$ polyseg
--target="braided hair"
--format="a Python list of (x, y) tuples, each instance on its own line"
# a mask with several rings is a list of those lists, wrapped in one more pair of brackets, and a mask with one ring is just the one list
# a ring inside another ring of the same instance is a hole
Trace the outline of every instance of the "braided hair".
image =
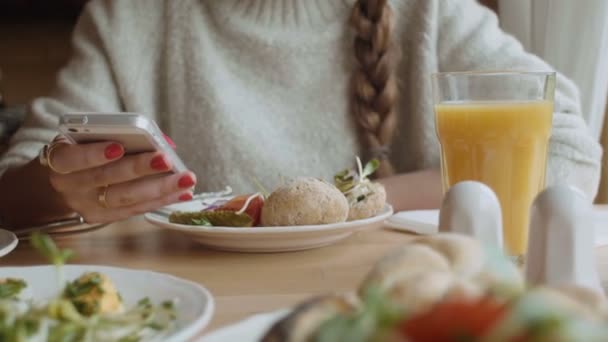
[(393, 14), (387, 0), (357, 0), (353, 9), (350, 22), (355, 31), (354, 46), (354, 52), (357, 64), (352, 73), (351, 96), (351, 105), (353, 114), (360, 129), (360, 134), (369, 152), (369, 156), (380, 160), (380, 166), (376, 174), (380, 177), (385, 177), (394, 174), (394, 169), (389, 159), (391, 142), (395, 133), (397, 122), (397, 114), (395, 110), (395, 105), (397, 97), (397, 85), (394, 70), (396, 62), (396, 49), (392, 46), (391, 37), (393, 22)]

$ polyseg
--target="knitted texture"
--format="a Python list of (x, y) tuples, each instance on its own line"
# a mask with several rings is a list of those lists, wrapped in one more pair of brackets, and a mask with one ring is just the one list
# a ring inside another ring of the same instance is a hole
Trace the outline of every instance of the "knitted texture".
[[(359, 126), (352, 111), (351, 77), (358, 64), (352, 47), (357, 34), (351, 23), (354, 0), (178, 0), (131, 0), (127, 1), (93, 0), (85, 8), (73, 35), (74, 50), (72, 60), (58, 75), (56, 92), (33, 102), (26, 123), (13, 137), (11, 146), (0, 163), (0, 170), (20, 165), (34, 158), (41, 147), (56, 135), (59, 114), (71, 111), (124, 111), (145, 113), (157, 121), (161, 127), (177, 143), (178, 153), (196, 174), (203, 189), (215, 190), (229, 184), (238, 192), (255, 190), (254, 177), (269, 188), (275, 186), (282, 177), (312, 176), (330, 179), (334, 172), (352, 165), (355, 155), (367, 152), (368, 145), (358, 132)], [(430, 80), (432, 72), (493, 69), (550, 70), (550, 66), (524, 50), (516, 40), (499, 29), (496, 16), (473, 0), (390, 0), (393, 42), (401, 53), (395, 72), (397, 87), (395, 110), (396, 129), (388, 157), (397, 173), (439, 166), (439, 147), (435, 132)], [(558, 74), (553, 132), (549, 154), (548, 183), (569, 183), (579, 187), (592, 197), (596, 194), (599, 177), (601, 148), (590, 136), (581, 115), (577, 90), (572, 82)]]

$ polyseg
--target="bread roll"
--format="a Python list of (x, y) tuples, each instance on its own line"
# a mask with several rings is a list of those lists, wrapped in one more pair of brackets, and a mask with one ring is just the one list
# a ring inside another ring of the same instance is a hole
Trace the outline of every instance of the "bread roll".
[(484, 295), (494, 289), (505, 287), (507, 283), (509, 288), (519, 290), (523, 289), (523, 279), (519, 271), (507, 261), (508, 265), (499, 265), (489, 262), (485, 252), (478, 241), (464, 235), (452, 234), (440, 234), (416, 238), (383, 258), (372, 270), (364, 280), (359, 291), (360, 295), (372, 287), (376, 287), (388, 294), (394, 301), (413, 311), (423, 310), (446, 297), (465, 297), (476, 298)]
[(386, 191), (383, 185), (379, 183), (372, 183), (369, 185), (372, 191), (370, 194), (366, 196), (364, 200), (355, 203), (350, 206), (348, 217), (348, 221), (363, 219), (375, 216), (379, 214), (384, 208), (386, 204)]
[(314, 178), (298, 178), (286, 185), (278, 188), (268, 197), (262, 210), (261, 219), (262, 226), (282, 226), (315, 225), (336, 223), (345, 221), (348, 215), (349, 208), (348, 203), (344, 195), (334, 186), (330, 184)]

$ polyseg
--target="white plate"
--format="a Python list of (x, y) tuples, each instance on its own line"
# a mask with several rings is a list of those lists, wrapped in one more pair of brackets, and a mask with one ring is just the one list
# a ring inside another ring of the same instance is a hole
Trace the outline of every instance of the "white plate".
[(257, 314), (231, 325), (215, 330), (204, 336), (198, 342), (223, 342), (228, 341), (251, 342), (255, 342), (259, 341), (273, 324), (287, 315), (292, 310), (286, 309), (267, 313)]
[(18, 240), (16, 236), (11, 232), (7, 230), (1, 229), (0, 230), (0, 257), (4, 256), (11, 252), (17, 245), (18, 244)]
[[(100, 272), (110, 278), (115, 285), (122, 297), (127, 308), (133, 307), (140, 299), (147, 297), (154, 303), (159, 303), (166, 300), (176, 300), (177, 321), (178, 327), (166, 336), (162, 336), (162, 341), (183, 341), (193, 338), (205, 328), (211, 319), (214, 309), (214, 301), (208, 290), (193, 282), (180, 279), (170, 275), (155, 272), (102, 266), (84, 265), (66, 265), (64, 269), (66, 281), (71, 281), (86, 272)], [(58, 292), (56, 269), (52, 266), (33, 266), (29, 267), (0, 267), (0, 278), (8, 277), (26, 280), (28, 286), (24, 292), (24, 296), (42, 300), (53, 298)]]
[[(333, 224), (319, 225), (276, 227), (253, 227), (249, 228), (221, 227), (212, 227), (194, 226), (170, 223), (168, 217), (153, 213), (148, 213), (144, 216), (150, 223), (186, 234), (196, 241), (208, 247), (227, 251), (250, 252), (280, 252), (310, 249), (329, 245), (350, 236), (353, 232), (364, 229), (380, 228), (384, 225), (384, 221), (392, 215), (393, 211), (391, 206), (387, 205), (381, 213), (374, 217), (361, 220)], [(178, 204), (170, 207), (170, 210), (191, 211), (201, 210), (203, 206), (199, 201)]]

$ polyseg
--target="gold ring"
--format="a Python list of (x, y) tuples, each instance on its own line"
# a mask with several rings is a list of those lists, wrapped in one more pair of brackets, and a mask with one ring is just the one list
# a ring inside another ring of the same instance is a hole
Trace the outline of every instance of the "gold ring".
[(108, 209), (109, 207), (108, 203), (107, 202), (107, 194), (109, 186), (107, 185), (100, 188), (98, 194), (98, 201), (101, 206), (105, 209)]
[(63, 172), (58, 170), (53, 166), (51, 161), (52, 157), (52, 153), (58, 146), (62, 144), (67, 144), (64, 142), (57, 142), (55, 141), (50, 144), (45, 145), (41, 151), (40, 150), (39, 159), (40, 164), (50, 169), (54, 172), (60, 174), (66, 174), (70, 172)]

